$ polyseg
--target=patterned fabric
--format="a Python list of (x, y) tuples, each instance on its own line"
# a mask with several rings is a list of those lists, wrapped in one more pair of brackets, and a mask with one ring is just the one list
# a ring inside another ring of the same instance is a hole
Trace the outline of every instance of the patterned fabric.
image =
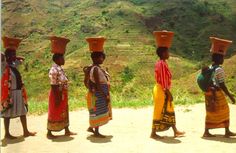
[(11, 102), (10, 95), (11, 83), (11, 79), (10, 70), (9, 66), (6, 66), (1, 77), (1, 104), (3, 108), (1, 109), (7, 108), (8, 106)]
[(222, 67), (218, 67), (218, 69), (217, 67), (213, 76), (213, 82), (215, 86), (219, 87), (220, 85), (218, 84), (223, 83), (224, 83), (225, 79), (225, 75), (224, 71)]
[(21, 62), (17, 60), (10, 65), (6, 64), (1, 79), (1, 92), (2, 90), (1, 99), (1, 112), (3, 117), (10, 117), (12, 118), (24, 115), (27, 113), (25, 108), (25, 104), (27, 104), (27, 96), (25, 87), (24, 87), (22, 82), (20, 73), (17, 69), (17, 68), (21, 63)]
[[(87, 97), (87, 104), (89, 112), (89, 119), (90, 127), (96, 127), (104, 125), (109, 122), (110, 119), (112, 118), (111, 113), (111, 107), (112, 106), (108, 105), (107, 101), (104, 96), (102, 96), (100, 92), (96, 91), (98, 92), (92, 93), (93, 92), (88, 92)], [(108, 85), (104, 84), (100, 85), (102, 86), (103, 92), (107, 95), (109, 95), (109, 92)]]
[(1, 116), (5, 118), (13, 118), (25, 115), (27, 114), (27, 110), (25, 106), (26, 100), (27, 99), (24, 94), (25, 89), (24, 88), (20, 89), (16, 89), (17, 85), (16, 86), (17, 80), (16, 76), (14, 72), (10, 70), (11, 81), (10, 92), (9, 91), (10, 97), (10, 102), (9, 102), (7, 107), (6, 108), (2, 113)]
[[(21, 62), (17, 60), (17, 61), (13, 63), (10, 65), (6, 63), (4, 65), (1, 70), (3, 74), (1, 76), (1, 92), (2, 90), (1, 99), (1, 103), (3, 106), (3, 108), (7, 108), (10, 103), (11, 105), (12, 101), (11, 94), (10, 95), (11, 89), (17, 89), (17, 86), (19, 86), (18, 76), (20, 75), (19, 72), (20, 71), (17, 71), (18, 75), (15, 75), (16, 70), (14, 72), (12, 68), (15, 68), (21, 64)], [(16, 76), (14, 80), (12, 80), (12, 75)], [(21, 83), (22, 85), (22, 81), (20, 81)], [(18, 88), (19, 90), (22, 88)], [(27, 99), (27, 97), (24, 98)]]
[(52, 88), (49, 95), (49, 99), (48, 116), (48, 120), (47, 129), (51, 131), (60, 131), (64, 129), (69, 126), (69, 116), (68, 99), (68, 93), (67, 89), (64, 88), (62, 91), (62, 99), (59, 105), (57, 107), (56, 105), (54, 91), (53, 93)]
[[(47, 126), (48, 130), (55, 131), (60, 131), (69, 126), (68, 98), (68, 87), (67, 82), (68, 84), (68, 79), (64, 71), (60, 65), (54, 64), (50, 70), (49, 72), (49, 76), (51, 85), (58, 85), (59, 87), (60, 93), (56, 93), (56, 95), (52, 89), (50, 91), (49, 98), (48, 117), (48, 122)], [(56, 106), (56, 96), (58, 96), (60, 95), (61, 93), (62, 98), (58, 106)]]
[(229, 107), (227, 102), (223, 91), (222, 90), (219, 90), (214, 92), (210, 91), (206, 92), (205, 95), (206, 113), (205, 126), (210, 129), (217, 128), (222, 128), (229, 127)]
[(2, 114), (1, 114), (3, 118), (14, 118), (22, 116), (27, 114), (27, 109), (26, 109), (22, 95), (22, 90), (13, 90), (12, 92), (11, 90), (11, 95), (13, 103), (11, 104), (9, 108), (2, 112)]
[(53, 65), (50, 70), (49, 72), (49, 76), (51, 85), (67, 85), (68, 79), (68, 78), (65, 73), (61, 66), (57, 65), (58, 64), (53, 64)]
[(164, 90), (166, 89), (170, 89), (171, 87), (171, 81), (172, 75), (168, 67), (168, 63), (167, 65), (166, 61), (162, 60), (159, 60), (155, 65), (155, 78), (157, 83), (161, 85)]
[(160, 84), (156, 84), (154, 87), (153, 93), (154, 107), (153, 120), (152, 129), (156, 131), (156, 132), (168, 130), (170, 127), (176, 124), (175, 116), (174, 107), (173, 103), (171, 102), (169, 98), (165, 93), (161, 85)]
[(48, 118), (47, 129), (51, 131), (60, 131), (64, 129), (64, 128), (69, 126), (69, 120), (68, 103), (68, 92), (66, 88), (65, 87), (62, 91), (62, 99), (59, 105), (57, 107), (55, 104), (55, 97), (54, 93), (51, 88), (51, 90), (49, 96), (49, 101), (48, 114)]

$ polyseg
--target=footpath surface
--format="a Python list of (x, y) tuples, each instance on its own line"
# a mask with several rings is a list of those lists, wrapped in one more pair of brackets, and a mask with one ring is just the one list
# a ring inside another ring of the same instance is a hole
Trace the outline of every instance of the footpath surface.
[[(28, 116), (28, 124), (30, 131), (37, 131), (37, 136), (25, 138), (22, 137), (22, 127), (19, 118), (11, 120), (11, 124), (10, 127), (12, 135), (20, 137), (15, 140), (7, 140), (3, 139), (4, 129), (2, 120), (1, 123), (1, 152), (4, 153), (212, 153), (236, 153), (236, 137), (228, 138), (223, 138), (224, 129), (211, 130), (212, 134), (217, 134), (217, 137), (209, 139), (203, 139), (202, 136), (204, 130), (205, 110), (204, 104), (196, 104), (198, 105), (186, 106), (178, 106), (174, 109), (176, 110), (177, 127), (181, 130), (186, 132), (186, 136), (181, 138), (173, 138), (173, 133), (171, 129), (165, 132), (159, 134), (166, 137), (162, 140), (155, 140), (150, 138), (153, 108), (151, 107), (136, 109), (113, 109), (113, 120), (106, 125), (100, 128), (100, 132), (108, 137), (104, 139), (95, 138), (85, 130), (88, 128), (88, 114), (87, 110), (79, 110), (74, 112), (70, 112), (70, 130), (77, 133), (78, 135), (71, 137), (62, 136), (54, 140), (50, 140), (46, 138), (47, 114), (40, 116)], [(231, 130), (236, 132), (236, 105), (230, 105), (231, 115)], [(53, 134), (62, 135), (65, 133), (61, 132)]]

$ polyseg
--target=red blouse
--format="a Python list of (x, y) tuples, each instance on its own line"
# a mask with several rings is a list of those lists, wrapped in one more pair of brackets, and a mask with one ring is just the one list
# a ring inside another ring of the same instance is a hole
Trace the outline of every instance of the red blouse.
[(160, 60), (156, 62), (155, 67), (155, 78), (158, 84), (159, 83), (165, 91), (165, 89), (170, 89), (171, 85), (171, 81), (172, 75), (169, 68), (167, 63), (163, 60)]

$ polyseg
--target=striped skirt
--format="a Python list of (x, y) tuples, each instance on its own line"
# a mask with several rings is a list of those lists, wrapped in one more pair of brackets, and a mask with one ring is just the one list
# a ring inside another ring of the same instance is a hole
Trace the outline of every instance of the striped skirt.
[[(109, 121), (112, 117), (111, 116), (111, 105), (109, 104), (108, 103), (105, 97), (99, 92), (91, 93), (93, 92), (88, 92), (87, 97), (87, 104), (89, 112), (89, 119), (90, 127), (94, 128), (97, 127), (104, 125), (109, 122)], [(109, 95), (109, 92), (108, 85), (104, 84), (101, 84), (103, 92), (107, 95)]]
[(210, 91), (206, 92), (205, 95), (206, 113), (205, 123), (205, 127), (209, 129), (220, 128), (224, 128), (229, 127), (229, 107), (224, 94), (222, 90), (215, 91), (215, 92), (214, 96), (212, 91)]

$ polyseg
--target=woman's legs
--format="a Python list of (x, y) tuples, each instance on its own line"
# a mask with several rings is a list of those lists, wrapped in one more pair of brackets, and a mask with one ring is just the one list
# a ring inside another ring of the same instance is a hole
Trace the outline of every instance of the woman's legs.
[(229, 129), (229, 127), (226, 127), (225, 130), (225, 137), (236, 136), (236, 133), (231, 132)]
[(95, 131), (94, 136), (97, 137), (102, 138), (104, 138), (107, 137), (99, 133), (99, 127), (95, 127)]
[(20, 116), (20, 119), (22, 124), (24, 135), (24, 137), (33, 136), (37, 135), (36, 134), (36, 132), (29, 132), (28, 128), (27, 127), (27, 120), (26, 115), (22, 115), (24, 116)]
[(213, 135), (210, 133), (208, 128), (205, 128), (205, 130), (203, 136), (204, 137), (215, 137), (215, 135)]
[[(226, 127), (225, 130), (225, 137), (236, 136), (236, 133), (231, 132), (229, 129), (229, 127)], [(207, 129), (206, 127), (203, 137), (215, 137), (215, 135), (210, 134), (208, 127)]]
[(57, 137), (53, 135), (51, 130), (48, 130), (47, 135), (48, 140), (49, 139), (53, 139), (57, 138)]
[(77, 135), (77, 133), (72, 132), (69, 130), (69, 126), (65, 127), (65, 135), (68, 136), (73, 135)]
[[(66, 127), (65, 128), (65, 136), (75, 135), (77, 134), (70, 131), (68, 126)], [(48, 140), (49, 139), (54, 139), (58, 137), (53, 135), (51, 130), (48, 130), (47, 135)]]
[(177, 130), (176, 125), (173, 125), (172, 128), (174, 132), (174, 137), (179, 137), (184, 136), (185, 132), (181, 132)]
[(156, 130), (154, 129), (152, 129), (151, 136), (150, 137), (154, 139), (162, 139), (164, 138), (156, 134)]
[[(225, 130), (225, 137), (236, 136), (236, 133), (231, 132), (229, 129), (229, 127), (226, 127)], [(213, 135), (210, 133), (208, 128), (205, 128), (205, 131), (203, 137), (215, 137), (215, 135)]]
[(10, 123), (10, 118), (4, 118), (4, 122), (5, 132), (5, 138), (12, 139), (16, 139), (17, 137), (12, 136), (9, 131)]

